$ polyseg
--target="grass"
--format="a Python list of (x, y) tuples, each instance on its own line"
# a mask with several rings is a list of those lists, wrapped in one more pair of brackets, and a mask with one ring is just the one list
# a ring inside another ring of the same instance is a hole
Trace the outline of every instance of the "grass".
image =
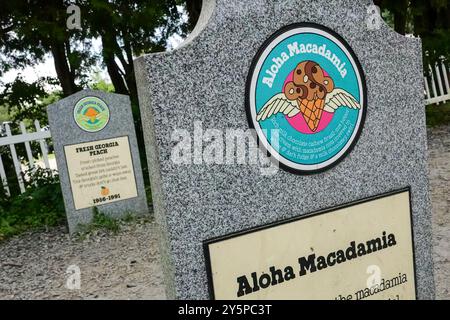
[[(43, 229), (64, 224), (66, 219), (59, 178), (55, 173), (51, 175), (49, 171), (44, 169), (39, 169), (31, 176), (31, 180), (28, 184), (26, 192), (22, 194), (17, 194), (11, 197), (7, 197), (0, 191), (0, 241), (4, 240), (27, 231)], [(93, 218), (92, 223), (80, 226), (80, 230), (79, 234), (80, 238), (87, 237), (89, 233), (100, 230), (112, 233), (119, 233), (121, 225), (127, 223), (132, 223), (143, 219), (129, 212), (123, 218), (118, 220), (108, 216), (94, 207), (93, 210)]]
[(436, 105), (435, 104), (426, 106), (426, 122), (428, 127), (434, 127), (442, 125), (446, 125), (450, 124), (450, 102), (446, 102), (448, 103)]
[(86, 239), (89, 235), (98, 231), (103, 231), (109, 233), (116, 234), (120, 231), (122, 224), (129, 224), (141, 220), (148, 222), (150, 218), (137, 216), (131, 212), (126, 213), (123, 218), (119, 219), (114, 219), (99, 211), (97, 207), (93, 207), (93, 219), (91, 223), (87, 224), (78, 224), (79, 231), (75, 234), (75, 238), (82, 240)]
[(76, 235), (78, 237), (83, 239), (89, 234), (97, 230), (102, 230), (109, 231), (115, 234), (119, 232), (120, 228), (118, 221), (110, 217), (99, 211), (97, 207), (93, 207), (93, 219), (91, 223), (87, 224), (79, 224), (78, 226), (79, 230)]

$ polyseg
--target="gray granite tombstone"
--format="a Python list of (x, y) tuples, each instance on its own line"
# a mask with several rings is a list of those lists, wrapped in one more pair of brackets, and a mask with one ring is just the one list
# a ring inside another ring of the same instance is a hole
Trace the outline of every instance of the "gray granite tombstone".
[(89, 90), (84, 90), (63, 99), (49, 106), (47, 110), (48, 116), (64, 200), (70, 234), (78, 231), (81, 225), (92, 223), (94, 206), (102, 213), (114, 218), (120, 218), (129, 214), (134, 215), (148, 214), (148, 210), (136, 137), (130, 102), (128, 96)]
[[(135, 65), (156, 217), (161, 230), (161, 245), (168, 297), (186, 299), (229, 298), (354, 298), (433, 299), (434, 293), (429, 193), (428, 195), (426, 136), (420, 39), (403, 37), (382, 22), (371, 0), (288, 0), (205, 0), (197, 26), (185, 42), (174, 51), (142, 56), (135, 60)], [(235, 145), (230, 146), (229, 132), (247, 132), (252, 129), (251, 136), (244, 135), (247, 153), (240, 159)], [(258, 138), (260, 154), (268, 151), (270, 162), (249, 162), (252, 143)], [(278, 165), (280, 169), (270, 173), (262, 171)]]

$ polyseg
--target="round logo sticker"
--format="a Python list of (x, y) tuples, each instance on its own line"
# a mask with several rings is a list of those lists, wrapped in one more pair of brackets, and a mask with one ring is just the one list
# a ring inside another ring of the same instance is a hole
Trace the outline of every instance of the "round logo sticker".
[(74, 117), (75, 121), (80, 128), (85, 131), (90, 132), (96, 132), (101, 130), (108, 124), (110, 116), (110, 112), (108, 107), (106, 103), (102, 100), (100, 98), (91, 96), (92, 97), (86, 97), (78, 101), (74, 109)]
[(312, 23), (292, 24), (281, 29), (269, 38), (260, 49), (254, 59), (247, 79), (246, 96), (246, 105), (249, 124), (256, 130), (259, 141), (270, 154), (278, 160), (282, 168), (297, 173), (310, 173), (322, 171), (334, 165), (346, 155), (356, 142), (363, 126), (366, 110), (366, 90), (364, 74), (356, 56), (345, 40), (328, 28)]

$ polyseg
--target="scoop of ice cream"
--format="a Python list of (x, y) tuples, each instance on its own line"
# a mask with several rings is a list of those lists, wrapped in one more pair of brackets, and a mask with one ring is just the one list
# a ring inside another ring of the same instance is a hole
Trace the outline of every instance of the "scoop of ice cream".
[(313, 100), (318, 98), (323, 100), (327, 93), (331, 92), (334, 88), (334, 83), (331, 77), (325, 76), (322, 68), (316, 62), (307, 60), (302, 62), (297, 65), (293, 72), (293, 81), (288, 83), (285, 87), (284, 93), (289, 100), (302, 99)]
[(304, 99), (308, 94), (308, 88), (304, 85), (300, 85), (298, 86), (292, 81), (286, 84), (284, 88), (284, 92), (283, 92), (288, 99), (291, 100)]

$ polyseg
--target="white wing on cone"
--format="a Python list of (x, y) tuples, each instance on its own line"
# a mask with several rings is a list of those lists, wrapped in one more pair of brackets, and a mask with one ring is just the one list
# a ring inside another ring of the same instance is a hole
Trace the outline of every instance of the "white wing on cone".
[(341, 107), (346, 107), (354, 109), (361, 109), (361, 107), (357, 100), (349, 93), (342, 89), (337, 88), (333, 90), (333, 91), (326, 95), (325, 101), (325, 105), (324, 110), (331, 113), (336, 112), (334, 111)]
[(263, 107), (257, 114), (257, 121), (263, 121), (268, 118), (275, 114), (282, 113), (288, 117), (292, 117), (296, 115), (300, 112), (296, 101), (292, 101), (287, 99), (283, 93), (279, 93), (271, 98)]

